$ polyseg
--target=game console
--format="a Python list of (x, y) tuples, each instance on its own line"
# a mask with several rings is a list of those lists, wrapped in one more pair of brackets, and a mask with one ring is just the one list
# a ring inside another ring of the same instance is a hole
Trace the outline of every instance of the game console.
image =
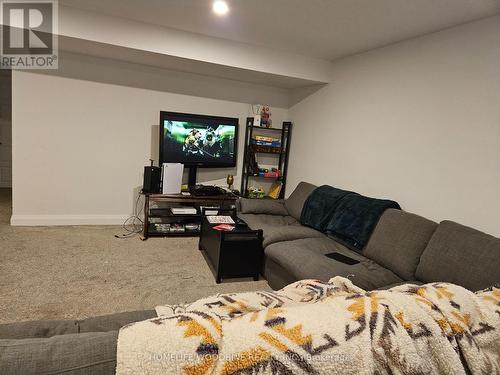
[(215, 186), (203, 185), (197, 185), (190, 187), (190, 193), (195, 196), (213, 196), (224, 195), (225, 191), (219, 187)]
[(184, 168), (184, 165), (180, 163), (163, 163), (162, 168), (162, 194), (180, 194), (181, 192), (182, 180)]

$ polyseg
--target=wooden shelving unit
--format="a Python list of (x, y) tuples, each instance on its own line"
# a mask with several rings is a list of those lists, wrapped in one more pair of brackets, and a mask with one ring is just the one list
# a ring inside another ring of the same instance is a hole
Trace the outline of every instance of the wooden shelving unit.
[[(245, 141), (244, 150), (244, 160), (242, 169), (241, 190), (241, 195), (248, 198), (248, 191), (249, 179), (264, 179), (281, 181), (282, 185), (279, 198), (284, 198), (286, 182), (288, 162), (290, 147), (292, 122), (283, 122), (281, 129), (277, 128), (270, 128), (258, 127), (253, 125), (253, 117), (248, 117), (246, 121)], [(249, 171), (249, 159), (251, 153), (259, 154), (259, 153), (277, 157), (276, 164), (274, 167), (282, 173), (279, 177), (268, 177), (257, 175)], [(281, 147), (275, 147), (252, 144), (252, 140), (255, 133), (259, 135), (275, 135), (279, 134), (281, 143)]]

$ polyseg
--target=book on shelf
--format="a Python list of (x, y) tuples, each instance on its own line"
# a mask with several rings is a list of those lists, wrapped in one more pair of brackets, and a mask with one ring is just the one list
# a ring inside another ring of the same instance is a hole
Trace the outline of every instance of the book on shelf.
[(275, 142), (280, 141), (280, 139), (267, 136), (264, 136), (256, 135), (252, 138), (258, 141), (271, 142)]
[(274, 142), (261, 141), (253, 140), (252, 143), (253, 144), (261, 146), (277, 147), (281, 147), (281, 142)]
[(252, 143), (258, 145), (265, 146), (269, 146), (280, 147), (281, 145), (281, 141), (280, 139), (266, 136), (259, 136), (257, 135), (252, 137)]

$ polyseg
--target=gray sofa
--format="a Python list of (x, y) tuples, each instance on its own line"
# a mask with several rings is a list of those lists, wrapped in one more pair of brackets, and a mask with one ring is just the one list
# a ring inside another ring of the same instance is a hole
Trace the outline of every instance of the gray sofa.
[[(398, 210), (388, 209), (382, 215), (368, 243), (362, 253), (351, 250), (324, 234), (301, 225), (299, 221), (304, 202), (315, 187), (302, 181), (288, 199), (281, 201), (240, 199), (239, 216), (253, 228), (264, 229), (265, 260), (262, 273), (275, 290), (297, 280), (307, 278), (326, 280), (337, 275), (348, 277), (358, 286), (369, 290), (389, 287), (406, 282), (419, 283), (438, 281), (452, 282), (472, 290), (479, 290), (500, 282), (500, 239), (450, 221), (444, 221), (439, 224), (417, 215)], [(120, 327), (133, 322), (155, 317), (155, 310), (122, 313), (82, 320), (40, 321), (16, 323), (0, 325), (0, 374), (88, 374), (113, 375), (116, 364), (116, 341)], [(323, 256), (331, 252), (339, 252), (352, 258), (359, 259), (360, 263), (350, 266)]]
[[(325, 234), (301, 225), (299, 221), (305, 200), (317, 186), (302, 181), (287, 200), (279, 201), (241, 199), (239, 203), (239, 217), (247, 222), (252, 229), (262, 229), (264, 234), (264, 245), (265, 259), (263, 267), (263, 274), (273, 289), (278, 289), (290, 283), (301, 279), (312, 278), (326, 281), (335, 276), (349, 277), (355, 285), (368, 290), (386, 288), (409, 282), (417, 284), (438, 281), (451, 282), (475, 291), (500, 283), (500, 239), (451, 221), (444, 221), (439, 224), (420, 216), (400, 210), (387, 209), (381, 217), (366, 246), (361, 253), (350, 249)], [(360, 261), (357, 265), (348, 265), (329, 258), (323, 254), (337, 252)]]

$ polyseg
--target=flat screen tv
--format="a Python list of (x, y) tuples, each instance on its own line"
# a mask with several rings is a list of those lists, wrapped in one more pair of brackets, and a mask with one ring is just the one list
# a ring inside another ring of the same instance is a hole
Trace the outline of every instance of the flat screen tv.
[(162, 112), (160, 114), (160, 163), (181, 163), (187, 166), (196, 167), (236, 167), (238, 129), (238, 118), (232, 118), (170, 112)]

